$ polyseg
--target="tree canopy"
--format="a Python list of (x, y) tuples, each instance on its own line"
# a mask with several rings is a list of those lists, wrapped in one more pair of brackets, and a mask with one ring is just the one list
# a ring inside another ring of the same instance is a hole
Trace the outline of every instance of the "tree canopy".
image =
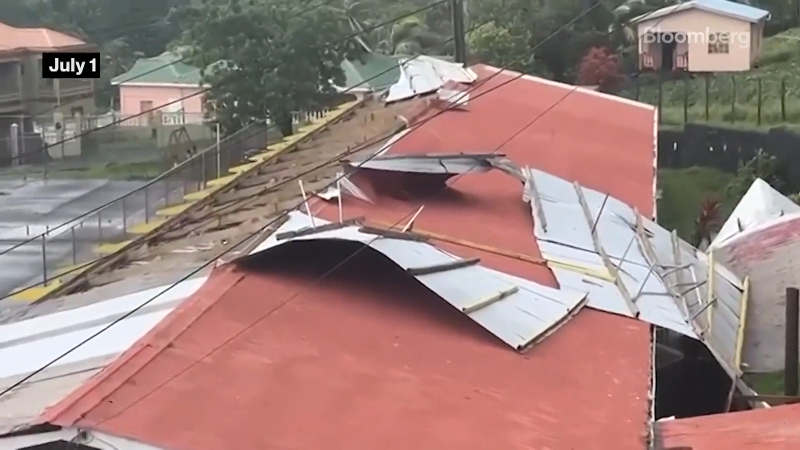
[(268, 117), (286, 135), (292, 133), (292, 112), (314, 110), (322, 107), (325, 100), (336, 93), (335, 86), (344, 85), (344, 77), (340, 65), (349, 51), (356, 49), (353, 41), (342, 38), (350, 33), (344, 22), (337, 19), (335, 10), (320, 8), (312, 14), (303, 13), (305, 8), (291, 0), (271, 0), (267, 2), (208, 3), (189, 7), (176, 16), (177, 22), (192, 22), (185, 30), (181, 47), (191, 63), (204, 69), (204, 81), (214, 87), (207, 95), (207, 101), (212, 108), (218, 121), (227, 129), (234, 129), (255, 118)]
[[(97, 45), (104, 57), (99, 105), (112, 106), (113, 89), (108, 86), (109, 79), (128, 70), (137, 58), (155, 56), (169, 49), (178, 49), (188, 62), (205, 69), (204, 80), (212, 86), (206, 98), (225, 128), (232, 131), (247, 120), (269, 118), (288, 133), (292, 112), (319, 108), (328, 100), (343, 77), (339, 65), (344, 57), (354, 57), (355, 48), (388, 54), (448, 56), (453, 54), (452, 17), (451, 3), (425, 0), (26, 0), (8, 3), (0, 12), (0, 21), (19, 26), (45, 26), (75, 34)], [(626, 57), (635, 54), (635, 38), (627, 22), (634, 16), (673, 3), (678, 0), (611, 0), (600, 3), (595, 0), (488, 0), (468, 3), (465, 24), (470, 62), (481, 62), (574, 83), (580, 76), (581, 62), (591, 50), (601, 48), (620, 57), (619, 70), (626, 71)], [(589, 7), (592, 11), (576, 20)]]

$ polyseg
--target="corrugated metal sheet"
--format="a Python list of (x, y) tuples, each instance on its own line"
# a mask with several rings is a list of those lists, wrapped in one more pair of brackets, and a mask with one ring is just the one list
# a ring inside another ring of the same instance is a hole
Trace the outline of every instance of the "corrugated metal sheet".
[[(706, 344), (729, 372), (739, 374), (737, 348), (740, 324), (739, 313), (743, 291), (742, 282), (721, 264), (714, 264), (713, 282), (709, 283), (709, 258), (651, 220), (642, 217), (633, 209), (616, 199), (540, 171), (526, 169), (522, 171), (526, 180), (524, 197), (531, 202), (535, 225), (534, 234), (560, 285), (588, 292), (588, 306), (600, 310), (630, 316), (702, 341)], [(709, 288), (713, 289), (713, 295), (709, 295)], [(709, 305), (709, 297), (715, 299)]]
[(477, 79), (477, 75), (471, 70), (460, 64), (450, 62), (427, 56), (418, 56), (418, 57), (399, 60), (401, 73), (399, 81), (390, 88), (385, 101), (392, 102), (415, 97), (416, 96), (435, 92), (449, 81), (460, 83), (472, 83)]
[[(208, 277), (198, 277), (180, 283), (133, 314), (121, 320), (123, 316), (163, 291), (168, 285), (145, 290), (77, 308), (36, 317), (0, 326), (0, 389), (5, 389), (34, 372), (50, 364), (47, 368), (0, 399), (0, 433), (25, 424), (40, 414), (44, 408), (59, 401), (132, 345), (166, 316), (183, 300), (199, 289)], [(101, 337), (82, 343), (115, 321), (115, 325), (104, 331)]]
[[(442, 298), (503, 341), (516, 349), (522, 349), (531, 343), (544, 337), (579, 310), (585, 300), (585, 293), (568, 289), (557, 290), (476, 265), (467, 265), (461, 267), (414, 276), (423, 284)], [(279, 240), (280, 234), (312, 227), (311, 219), (302, 213), (292, 212), (288, 221), (274, 234), (258, 246), (253, 253), (258, 253), (294, 240), (338, 239), (363, 243), (380, 252), (406, 270), (455, 264), (464, 260), (441, 250), (428, 243), (383, 237), (376, 239), (376, 235), (361, 233), (359, 226), (351, 226), (299, 236), (285, 240)], [(314, 226), (319, 227), (330, 223), (314, 217)]]
[(350, 163), (356, 167), (377, 170), (432, 174), (449, 174), (478, 173), (490, 171), (495, 167), (494, 161), (503, 160), (503, 155), (491, 154), (482, 155), (478, 154), (469, 154), (447, 155), (403, 155), (379, 156)]
[[(673, 298), (640, 249), (635, 228), (636, 214), (629, 206), (604, 194), (584, 188), (544, 172), (528, 169), (523, 171), (527, 177), (525, 198), (530, 199), (534, 213), (535, 235), (544, 258), (548, 260), (559, 284), (588, 292), (588, 307), (636, 318), (695, 338), (695, 332)], [(620, 282), (615, 282), (614, 271), (618, 271)]]

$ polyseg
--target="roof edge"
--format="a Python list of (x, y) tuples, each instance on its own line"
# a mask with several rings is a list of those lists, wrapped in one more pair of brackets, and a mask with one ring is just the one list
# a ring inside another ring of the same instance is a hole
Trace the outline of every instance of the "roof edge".
[[(170, 343), (193, 324), (231, 288), (244, 278), (245, 274), (237, 271), (237, 266), (231, 265), (213, 270), (209, 278), (200, 288), (131, 347), (103, 370), (59, 402), (47, 408), (33, 424), (50, 423), (61, 426), (73, 426), (79, 423), (86, 411), (93, 409), (146, 366), (152, 360), (166, 349)], [(114, 383), (110, 383), (91, 404), (80, 405), (81, 401), (93, 390), (123, 370), (125, 371)], [(162, 343), (152, 343), (157, 335)], [(185, 315), (186, 311), (192, 311), (192, 316)]]
[(632, 24), (636, 24), (690, 10), (695, 9), (748, 22), (755, 23), (771, 16), (770, 12), (759, 8), (753, 7), (749, 5), (744, 5), (764, 13), (756, 18), (746, 16), (729, 11), (719, 9), (706, 5), (700, 4), (694, 1), (672, 5), (647, 13), (640, 15), (628, 21)]

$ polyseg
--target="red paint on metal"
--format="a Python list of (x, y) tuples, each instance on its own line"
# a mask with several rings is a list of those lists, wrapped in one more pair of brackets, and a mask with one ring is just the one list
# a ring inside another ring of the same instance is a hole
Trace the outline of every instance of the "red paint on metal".
[[(275, 270), (264, 273), (227, 272), (210, 280), (200, 293), (139, 343), (149, 351), (131, 351), (80, 392), (56, 407), (45, 419), (64, 426), (81, 425), (172, 449), (375, 449), (552, 449), (639, 450), (644, 444), (649, 410), (650, 352), (649, 326), (643, 322), (586, 309), (525, 355), (515, 354), (416, 282), (387, 269), (338, 271), (318, 284), (300, 268)], [(515, 163), (541, 169), (618, 197), (648, 215), (652, 213), (654, 111), (578, 91), (501, 149)], [(350, 199), (345, 201), (345, 217), (366, 216), (369, 220), (404, 224), (423, 202), (425, 206), (414, 227), (537, 259), (541, 257), (533, 235), (533, 220), (519, 181), (497, 171), (460, 177), (451, 190), (417, 201), (375, 194), (375, 205)], [(470, 102), (463, 111), (447, 111), (391, 148), (391, 153), (487, 153), (565, 95), (569, 89), (522, 78)], [(552, 273), (541, 265), (456, 244), (436, 243), (439, 247), (464, 256), (481, 256), (484, 266), (556, 287)], [(336, 202), (315, 204), (324, 219), (337, 220)], [(299, 291), (301, 295), (263, 321), (253, 322)], [(505, 80), (504, 74), (485, 82), (477, 93)], [(244, 330), (207, 359), (202, 356)], [(475, 69), (484, 79), (490, 70), (481, 66)]]
[[(643, 324), (594, 311), (585, 311), (527, 355), (517, 355), (429, 291), (373, 256), (356, 269), (336, 271), (319, 284), (311, 282), (320, 274), (294, 267), (250, 274), (231, 286), (227, 276), (210, 281), (209, 291), (224, 283), (231, 287), (191, 323), (176, 324), (182, 315), (172, 315), (166, 333), (154, 333), (146, 342), (159, 353), (151, 358), (132, 356), (122, 367), (136, 367), (126, 378), (108, 376), (89, 393), (51, 418), (55, 423), (96, 429), (166, 448), (199, 450), (288, 448), (317, 450), (322, 448), (422, 450), (461, 449), (641, 449), (646, 417), (646, 386), (649, 342), (642, 338)], [(301, 295), (259, 323), (253, 323), (299, 291)], [(243, 330), (247, 330), (206, 359), (202, 357)]]
[(674, 448), (690, 448), (694, 450), (786, 450), (798, 448), (800, 441), (800, 405), (786, 405), (772, 408), (659, 422), (656, 430), (660, 447), (666, 450)]
[(736, 264), (747, 264), (757, 261), (767, 260), (778, 250), (789, 246), (800, 239), (800, 217), (792, 217), (774, 223), (770, 225), (732, 238), (724, 246), (730, 254), (730, 259)]

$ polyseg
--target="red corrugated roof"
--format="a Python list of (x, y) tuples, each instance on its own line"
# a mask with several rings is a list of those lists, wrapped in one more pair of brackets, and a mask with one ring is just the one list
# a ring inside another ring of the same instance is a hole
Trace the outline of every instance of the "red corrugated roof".
[(0, 51), (4, 52), (9, 51), (31, 50), (38, 51), (51, 51), (71, 47), (86, 45), (84, 41), (60, 32), (44, 28), (18, 28), (0, 23)]
[(800, 448), (800, 405), (789, 405), (764, 409), (658, 422), (656, 429), (658, 450), (682, 449), (701, 450), (789, 450)]
[[(406, 449), (642, 449), (647, 431), (651, 353), (648, 324), (587, 309), (525, 355), (509, 351), (414, 281), (382, 268), (378, 259), (355, 270), (339, 270), (317, 285), (311, 268), (271, 268), (258, 274), (227, 267), (100, 377), (49, 412), (43, 420), (97, 429), (167, 448), (218, 449), (298, 448)], [(502, 150), (515, 163), (543, 169), (621, 198), (649, 215), (653, 202), (653, 109), (580, 91), (565, 100)], [(509, 251), (540, 258), (533, 234), (531, 212), (521, 199), (520, 183), (500, 172), (460, 177), (453, 190), (428, 200), (414, 228), (450, 236), (450, 243), (436, 244), (461, 255), (478, 255), (485, 266), (555, 286), (553, 276), (544, 266), (497, 254)], [(389, 153), (488, 152), (569, 91), (565, 86), (522, 78), (471, 102), (463, 111), (446, 112), (394, 146)], [(374, 206), (347, 200), (346, 216), (366, 215), (369, 221), (394, 222), (416, 210), (416, 203), (380, 197)], [(303, 294), (256, 326), (252, 322), (298, 291)], [(324, 218), (336, 219), (336, 209), (321, 203), (314, 206)], [(231, 341), (208, 358), (201, 357), (231, 337)], [(485, 80), (492, 69), (480, 66), (476, 70)], [(479, 88), (486, 89), (506, 76), (500, 75)]]

